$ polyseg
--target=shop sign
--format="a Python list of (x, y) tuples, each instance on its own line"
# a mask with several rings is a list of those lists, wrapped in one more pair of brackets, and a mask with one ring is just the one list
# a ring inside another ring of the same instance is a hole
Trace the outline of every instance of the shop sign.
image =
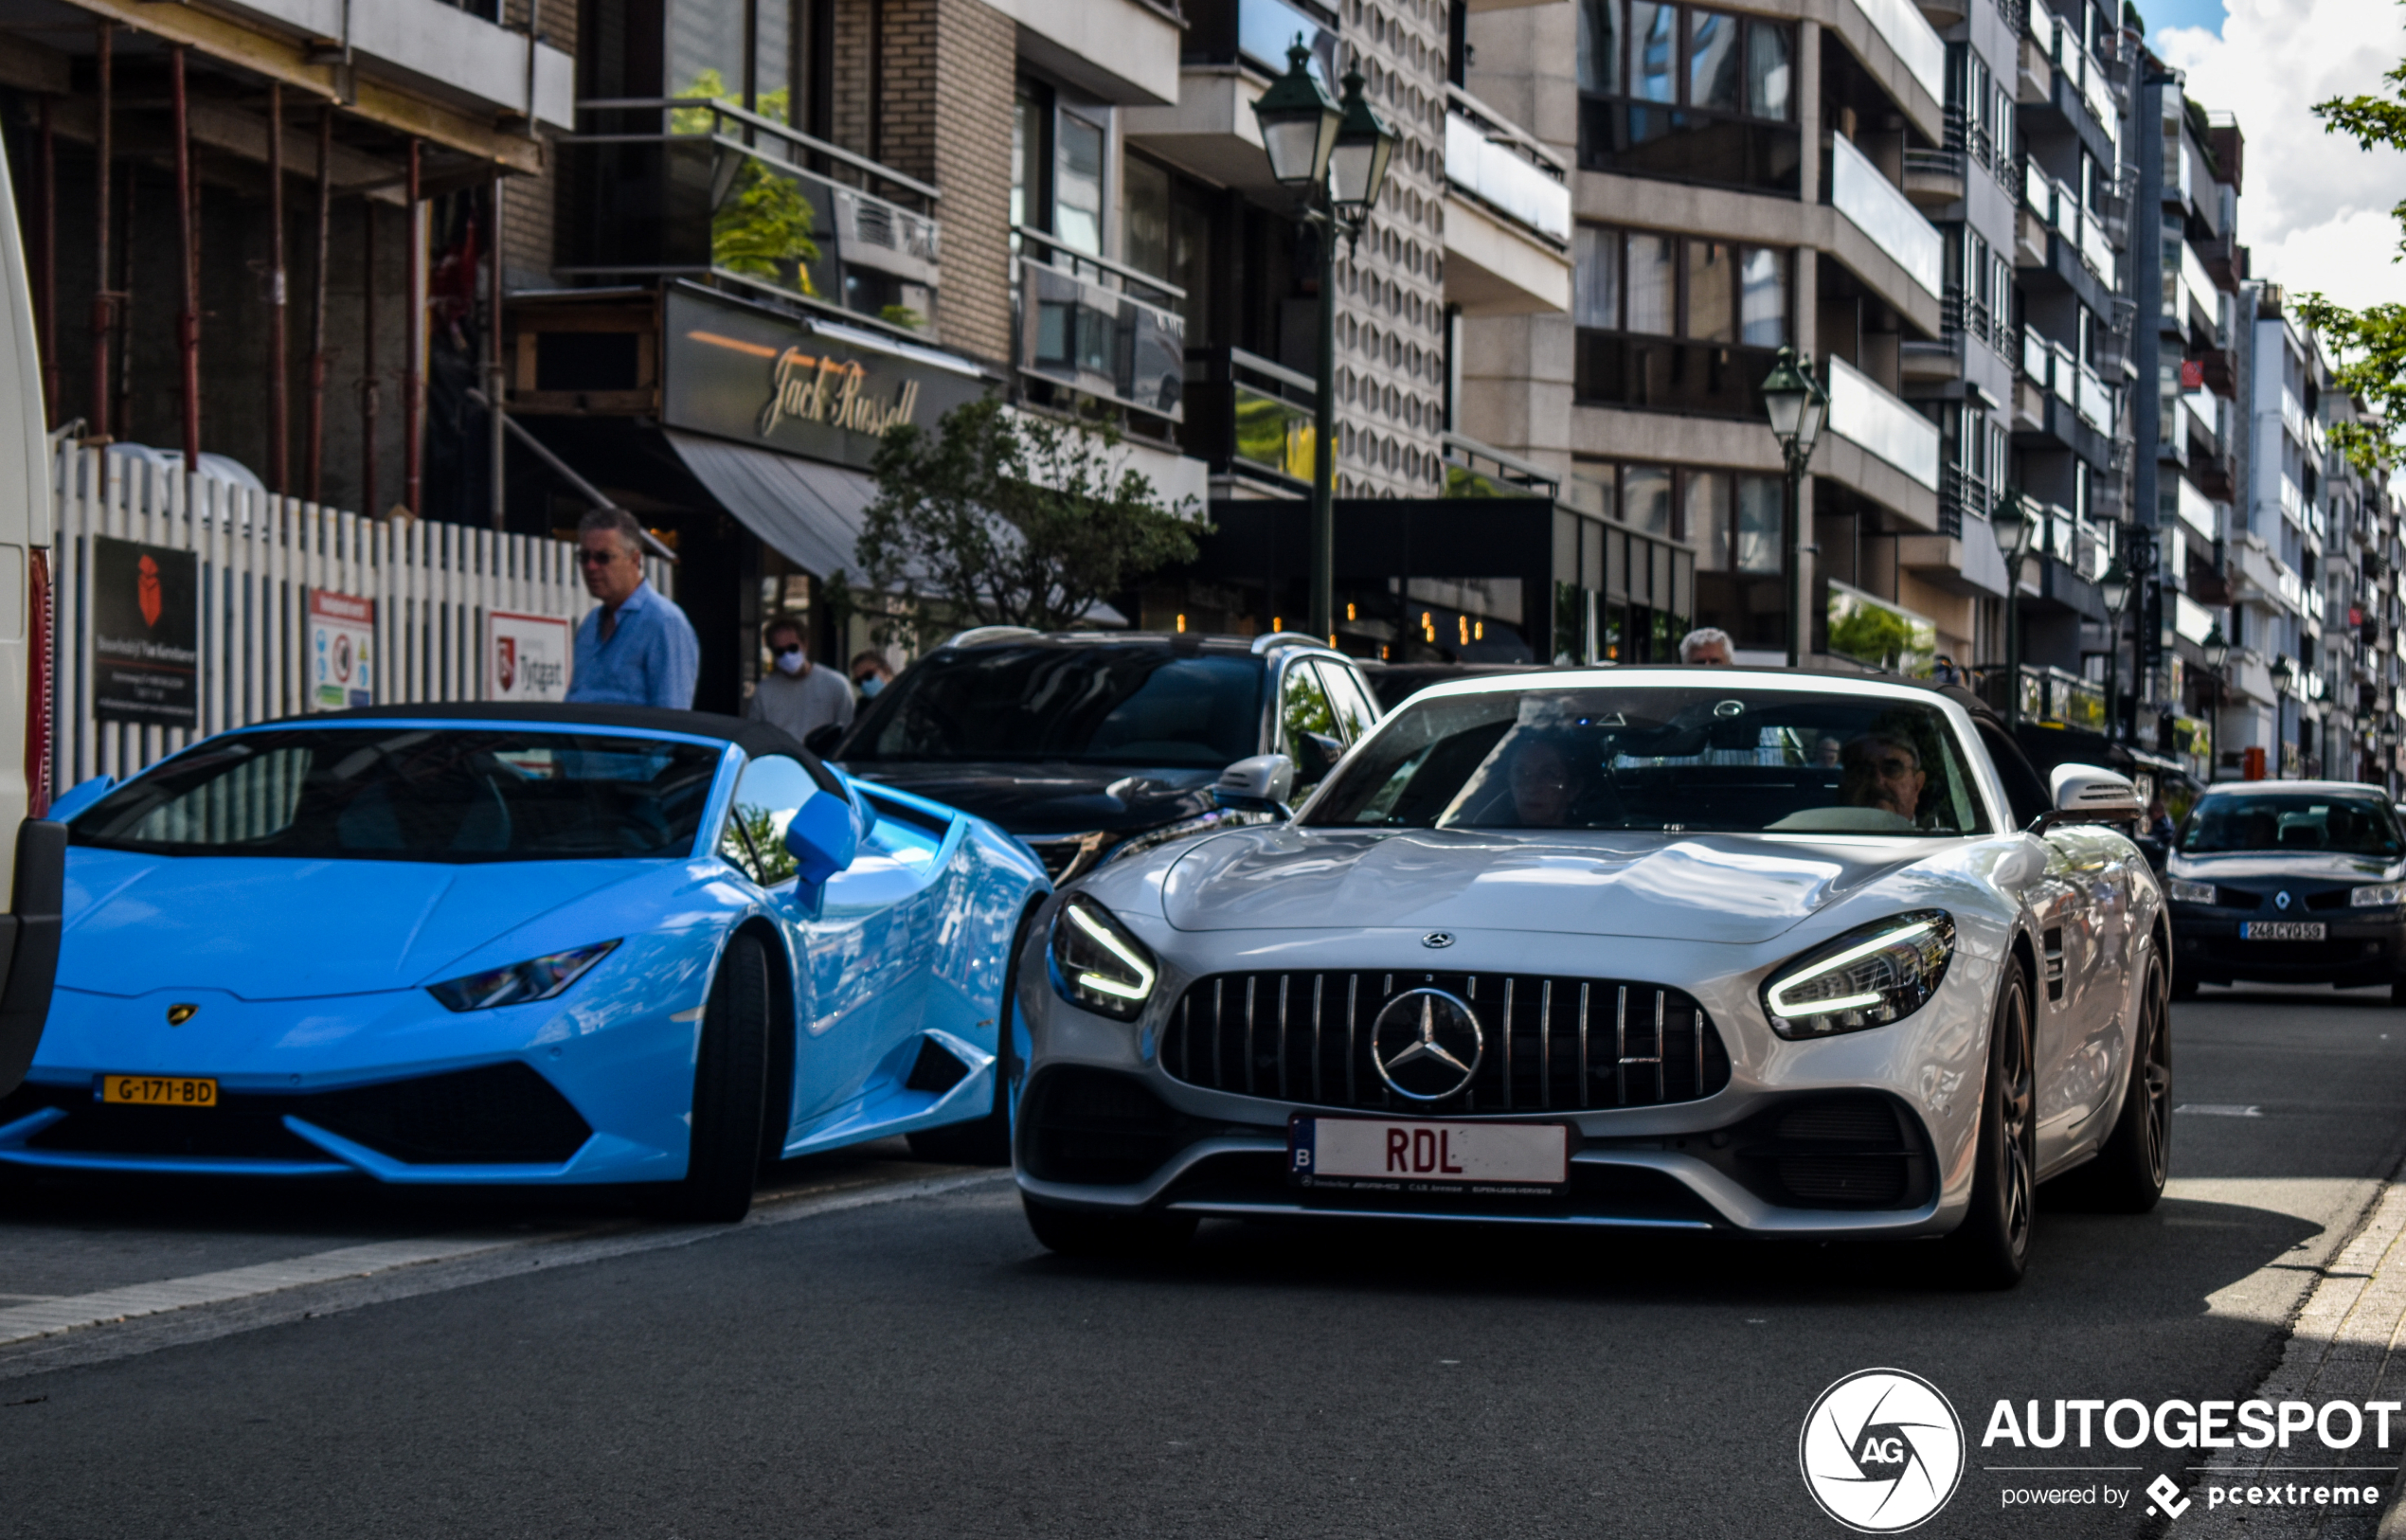
[(373, 672), (375, 600), (324, 589), (312, 589), (309, 594), (309, 631), (310, 708), (316, 710), (333, 710), (374, 705)]
[(196, 553), (96, 535), (92, 540), (92, 687), (95, 714), (99, 720), (198, 727), (198, 559)]
[(493, 702), (561, 702), (566, 700), (572, 652), (572, 633), (568, 622), (561, 618), (488, 611), (486, 628), (484, 699)]
[(954, 368), (898, 349), (890, 352), (797, 319), (694, 291), (673, 288), (665, 301), (663, 421), (670, 426), (798, 455), (861, 467), (869, 466), (885, 436), (899, 425), (933, 428), (946, 411), (986, 394), (986, 381), (966, 365)]

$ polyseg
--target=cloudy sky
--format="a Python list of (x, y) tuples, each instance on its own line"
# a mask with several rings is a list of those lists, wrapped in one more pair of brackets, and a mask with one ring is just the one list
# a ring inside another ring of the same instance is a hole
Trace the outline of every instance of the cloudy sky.
[(2406, 155), (2394, 151), (2361, 152), (2350, 140), (2325, 134), (2309, 105), (2337, 95), (2381, 92), (2380, 77), (2406, 56), (2406, 6), (2396, 0), (2138, 0), (2153, 50), (2186, 75), (2188, 94), (2204, 107), (2234, 112), (2247, 141), (2239, 236), (2252, 248), (2252, 275), (2298, 291), (2319, 289), (2350, 307), (2406, 299), (2406, 265), (2393, 261), (2399, 232), (2387, 211), (2406, 195)]

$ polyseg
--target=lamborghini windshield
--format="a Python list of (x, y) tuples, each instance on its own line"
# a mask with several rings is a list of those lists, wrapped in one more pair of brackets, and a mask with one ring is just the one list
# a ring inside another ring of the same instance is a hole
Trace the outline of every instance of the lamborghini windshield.
[(1701, 686), (1691, 688), (1497, 691), (1409, 703), (1349, 759), (1303, 819), (1313, 826), (1754, 832), (1938, 836), (1985, 833), (1989, 826), (1957, 735), (1936, 705), (1831, 693)]
[(73, 843), (170, 855), (358, 859), (458, 863), (680, 856), (690, 853), (721, 757), (714, 747), (671, 741), (507, 729), (383, 727), (276, 729), (231, 735), (189, 749), (117, 789), (72, 820)]

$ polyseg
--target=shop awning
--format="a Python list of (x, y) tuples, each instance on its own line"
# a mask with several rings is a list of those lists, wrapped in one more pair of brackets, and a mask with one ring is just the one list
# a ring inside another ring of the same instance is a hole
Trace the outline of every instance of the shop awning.
[(839, 571), (857, 571), (856, 544), (864, 524), (864, 510), (876, 495), (875, 482), (862, 472), (668, 429), (665, 434), (686, 466), (725, 509), (763, 543), (814, 575), (825, 580)]

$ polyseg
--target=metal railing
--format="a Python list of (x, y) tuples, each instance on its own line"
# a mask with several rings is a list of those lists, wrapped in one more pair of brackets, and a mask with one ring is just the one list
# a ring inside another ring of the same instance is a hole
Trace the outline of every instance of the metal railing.
[(940, 226), (932, 211), (942, 194), (933, 186), (740, 106), (707, 97), (596, 99), (579, 105), (583, 132), (563, 139), (566, 258), (557, 271), (582, 277), (688, 276), (715, 278), (841, 308), (913, 330), (926, 326), (940, 279)]
[(1123, 263), (1085, 251), (1033, 227), (1014, 224), (1012, 228), (1015, 279), (1013, 289), (1016, 364), (1022, 374), (1080, 393), (1174, 421), (1182, 420), (1185, 372), (1185, 322), (1180, 311), (1186, 291)]
[(1458, 86), (1448, 88), (1445, 168), (1447, 183), (1473, 195), (1554, 246), (1567, 250), (1571, 236), (1571, 198), (1564, 169), (1532, 138), (1484, 107)]

